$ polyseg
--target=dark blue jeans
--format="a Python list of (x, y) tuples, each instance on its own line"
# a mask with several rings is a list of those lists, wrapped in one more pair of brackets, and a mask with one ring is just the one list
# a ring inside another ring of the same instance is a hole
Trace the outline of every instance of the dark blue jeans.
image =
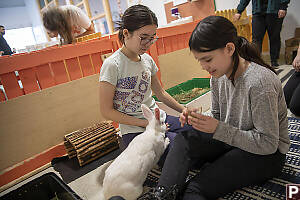
[[(186, 125), (183, 127), (182, 128), (179, 121), (179, 117), (171, 116), (172, 115), (167, 115), (166, 120), (165, 122), (169, 124), (169, 129), (166, 133), (166, 137), (168, 137), (170, 141), (170, 143), (162, 156), (158, 163), (159, 166), (162, 167), (165, 160), (168, 152), (173, 143), (175, 137), (177, 133), (184, 131), (190, 130), (194, 129), (191, 126), (187, 125)], [(121, 148), (125, 149), (134, 138), (135, 137), (138, 135), (142, 133), (143, 132), (139, 132), (137, 133), (129, 133), (122, 136), (123, 147)]]
[(300, 72), (295, 72), (290, 78), (286, 84), (284, 88), (284, 93), (287, 106), (294, 115), (300, 116), (300, 105), (299, 101), (300, 97)]
[[(285, 162), (285, 155), (278, 151), (269, 155), (256, 155), (231, 146), (222, 142), (212, 138), (213, 134), (204, 133), (199, 131), (194, 130), (177, 134), (174, 140), (163, 167), (162, 173), (159, 179), (158, 185), (168, 187), (177, 185), (181, 191), (181, 199), (186, 200), (196, 200), (217, 199), (230, 192), (243, 187), (263, 182), (271, 178), (279, 175)], [(201, 168), (200, 172), (187, 182), (186, 181), (189, 170), (197, 163), (197, 168)]]

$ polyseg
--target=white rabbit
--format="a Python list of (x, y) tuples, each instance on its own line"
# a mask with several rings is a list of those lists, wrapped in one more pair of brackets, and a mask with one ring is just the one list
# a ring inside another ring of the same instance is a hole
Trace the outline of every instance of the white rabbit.
[(158, 161), (169, 143), (169, 139), (165, 135), (167, 127), (160, 115), (159, 107), (155, 109), (155, 116), (146, 105), (142, 104), (141, 108), (143, 112), (144, 117), (149, 121), (145, 131), (133, 139), (128, 146), (112, 163), (106, 170), (103, 182), (103, 190), (104, 199), (106, 200), (113, 196), (121, 196), (127, 200), (135, 200), (143, 193), (143, 184), (149, 172)]

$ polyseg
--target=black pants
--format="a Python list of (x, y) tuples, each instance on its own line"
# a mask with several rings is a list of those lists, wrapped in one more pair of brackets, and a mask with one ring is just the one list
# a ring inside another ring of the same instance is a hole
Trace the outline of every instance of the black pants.
[(295, 72), (290, 78), (286, 84), (284, 88), (284, 93), (286, 102), (288, 107), (292, 113), (298, 116), (300, 116), (300, 101), (299, 103), (300, 95), (300, 72)]
[(258, 14), (257, 15), (253, 15), (252, 22), (252, 36), (253, 42), (257, 44), (260, 51), (261, 53), (262, 49), (262, 44), (265, 33), (268, 32), (270, 48), (270, 53), (271, 61), (277, 61), (279, 57), (281, 45), (281, 41), (280, 34), (282, 28), (283, 18), (278, 18), (278, 14), (266, 14), (262, 15)]
[[(202, 132), (192, 131), (176, 135), (173, 145), (166, 159), (158, 185), (169, 187), (176, 184), (180, 187), (182, 199), (187, 200), (218, 199), (217, 198), (242, 187), (262, 182), (279, 175), (284, 164), (285, 160), (285, 155), (279, 152), (269, 155), (256, 155), (228, 145), (222, 142), (212, 139), (212, 134), (207, 134)], [(191, 167), (194, 166), (197, 161), (198, 167), (202, 167), (199, 173), (186, 183), (186, 178)], [(204, 164), (208, 162), (210, 164)]]

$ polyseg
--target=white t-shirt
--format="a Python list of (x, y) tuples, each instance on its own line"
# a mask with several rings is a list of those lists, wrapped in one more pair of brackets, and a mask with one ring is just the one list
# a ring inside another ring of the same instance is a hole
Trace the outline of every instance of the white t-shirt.
[[(153, 97), (152, 98), (151, 81), (151, 76), (155, 75), (158, 70), (156, 65), (151, 56), (145, 53), (146, 54), (141, 55), (141, 59), (138, 63), (131, 60), (120, 51), (119, 49), (109, 57), (105, 60), (101, 68), (99, 81), (103, 81), (108, 82), (116, 87), (113, 101), (114, 109), (126, 114), (139, 118), (144, 118), (141, 109), (141, 104), (145, 104), (153, 111), (157, 106)], [(122, 135), (129, 133), (143, 132), (146, 128), (129, 125), (122, 124), (121, 123), (119, 127)], [(162, 111), (162, 116), (166, 119), (166, 113)]]
[(79, 8), (73, 5), (65, 5), (60, 8), (65, 12), (66, 12), (69, 17), (70, 17), (72, 32), (73, 36), (75, 37), (83, 33), (91, 26), (91, 22), (88, 16)]

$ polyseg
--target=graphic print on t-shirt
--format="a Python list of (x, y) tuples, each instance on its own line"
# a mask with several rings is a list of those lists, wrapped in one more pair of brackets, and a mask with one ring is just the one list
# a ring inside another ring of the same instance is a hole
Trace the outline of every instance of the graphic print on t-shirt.
[(122, 78), (117, 81), (116, 87), (116, 91), (114, 95), (114, 108), (120, 111), (121, 112), (128, 113), (132, 113), (137, 111), (137, 110), (141, 105), (145, 97), (145, 93), (149, 90), (149, 87), (151, 79), (151, 75), (150, 71), (143, 71), (141, 75), (142, 76), (135, 76)]

